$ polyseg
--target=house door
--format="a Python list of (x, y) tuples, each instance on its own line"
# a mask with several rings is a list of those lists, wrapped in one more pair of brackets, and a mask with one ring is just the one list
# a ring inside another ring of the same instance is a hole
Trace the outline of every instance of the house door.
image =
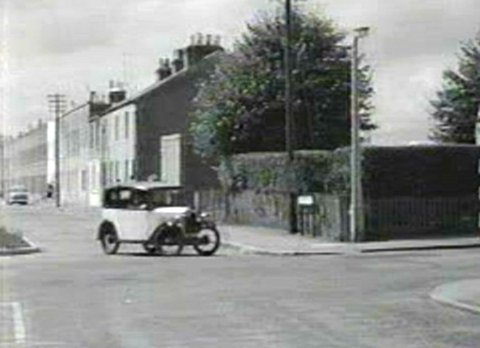
[(179, 186), (181, 183), (181, 134), (171, 134), (173, 135), (161, 136), (160, 139), (160, 181), (165, 184), (171, 186)]

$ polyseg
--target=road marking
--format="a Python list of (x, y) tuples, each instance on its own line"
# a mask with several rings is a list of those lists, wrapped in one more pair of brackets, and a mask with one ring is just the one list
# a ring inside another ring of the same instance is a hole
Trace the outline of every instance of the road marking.
[[(21, 302), (4, 302), (0, 304), (0, 308), (2, 307), (8, 311), (3, 311), (4, 315), (2, 316), (3, 320), (7, 320), (7, 322), (3, 322), (3, 324), (6, 328), (9, 323), (13, 326), (11, 330), (13, 334), (12, 340), (17, 344), (26, 344), (26, 329), (25, 329), (23, 312)], [(0, 342), (0, 345), (4, 343), (6, 342)], [(7, 332), (2, 333), (5, 335)]]
[(16, 343), (25, 343), (26, 337), (26, 333), (23, 316), (23, 312), (21, 304), (18, 302), (13, 302), (11, 303), (13, 310), (14, 331), (15, 339)]

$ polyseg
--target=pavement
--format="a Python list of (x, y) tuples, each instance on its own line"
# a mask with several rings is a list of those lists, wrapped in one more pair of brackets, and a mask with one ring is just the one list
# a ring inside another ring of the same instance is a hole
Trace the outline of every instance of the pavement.
[(480, 238), (474, 237), (403, 240), (396, 240), (376, 242), (363, 242), (359, 243), (337, 242), (333, 242), (319, 238), (314, 238), (309, 236), (293, 235), (284, 230), (262, 227), (257, 227), (238, 225), (220, 225), (218, 227), (222, 234), (223, 239), (222, 243), (229, 247), (235, 248), (245, 253), (273, 255), (319, 255), (367, 253), (397, 251), (427, 250), (444, 249), (476, 248), (480, 247)]
[(430, 293), (430, 297), (434, 300), (443, 304), (477, 314), (480, 314), (480, 279), (467, 279), (461, 281), (453, 282), (442, 285), (436, 288)]

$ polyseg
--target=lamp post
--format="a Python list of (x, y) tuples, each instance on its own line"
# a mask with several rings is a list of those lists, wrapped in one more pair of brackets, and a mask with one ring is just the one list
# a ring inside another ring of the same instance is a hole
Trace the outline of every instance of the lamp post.
[(351, 185), (350, 200), (350, 242), (356, 242), (359, 237), (363, 237), (364, 227), (364, 221), (362, 183), (361, 156), (360, 139), (360, 120), (358, 112), (358, 65), (359, 61), (358, 54), (358, 46), (359, 40), (368, 34), (369, 27), (361, 27), (354, 30), (352, 53), (351, 76), (351, 149), (350, 160), (351, 170), (350, 181)]
[(55, 195), (56, 207), (60, 207), (61, 202), (60, 189), (61, 191), (60, 182), (60, 129), (61, 125), (60, 118), (64, 110), (66, 101), (65, 100), (65, 95), (56, 93), (57, 94), (50, 94), (47, 96), (49, 104), (55, 116), (55, 180)]
[(291, 0), (286, 0), (285, 5), (285, 39), (284, 56), (285, 90), (285, 147), (287, 154), (288, 187), (289, 195), (289, 231), (296, 234), (297, 230), (296, 208), (295, 195), (293, 188), (295, 183), (293, 177), (293, 162), (294, 158), (293, 145), (293, 128), (291, 92), (292, 90), (291, 51)]

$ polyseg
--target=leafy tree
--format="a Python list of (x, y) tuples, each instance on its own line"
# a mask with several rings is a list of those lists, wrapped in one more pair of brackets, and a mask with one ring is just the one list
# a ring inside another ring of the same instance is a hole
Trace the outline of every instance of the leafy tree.
[[(237, 43), (233, 53), (223, 56), (216, 66), (215, 72), (200, 85), (191, 122), (191, 131), (196, 150), (204, 156), (216, 158), (238, 153), (257, 151), (284, 151), (284, 117), (284, 88), (285, 84), (284, 67), (284, 52), (285, 22), (283, 16), (263, 14), (253, 23), (247, 25), (247, 31)], [(331, 149), (349, 144), (350, 138), (350, 65), (349, 48), (341, 44), (345, 35), (338, 31), (331, 21), (296, 9), (292, 14), (292, 70), (293, 88), (292, 93), (293, 115), (293, 145), (295, 149)], [(370, 82), (368, 66), (362, 66), (360, 76), (360, 105), (362, 126), (365, 130), (376, 128), (368, 117), (371, 109), (370, 97), (373, 92)]]
[(441, 90), (437, 92), (436, 99), (431, 101), (433, 108), (432, 117), (436, 122), (436, 126), (432, 131), (431, 138), (442, 142), (461, 143), (475, 143), (475, 125), (477, 113), (480, 105), (480, 32), (475, 40), (471, 40), (463, 44), (461, 48), (457, 70), (447, 69), (443, 74), (443, 85)]

